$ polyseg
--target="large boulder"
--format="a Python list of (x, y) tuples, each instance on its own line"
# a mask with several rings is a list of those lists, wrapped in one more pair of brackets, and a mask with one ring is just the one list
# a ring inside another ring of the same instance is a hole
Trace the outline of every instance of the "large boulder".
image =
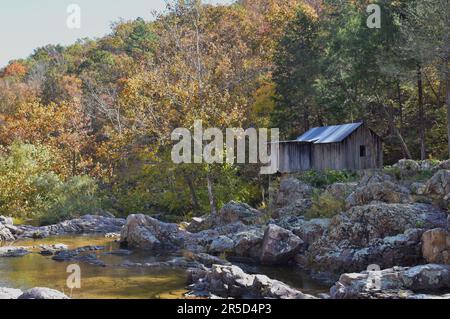
[(335, 242), (346, 240), (352, 245), (359, 247), (363, 247), (367, 245), (370, 240), (400, 234), (411, 228), (421, 228), (428, 229), (447, 226), (446, 214), (433, 206), (425, 204), (394, 204), (379, 203), (362, 206), (358, 206), (354, 207), (349, 210), (334, 217), (331, 222), (328, 234), (328, 239)]
[(279, 281), (271, 279), (264, 275), (253, 275), (245, 273), (242, 269), (236, 266), (213, 265), (211, 269), (207, 270), (191, 269), (189, 281), (193, 283), (188, 287), (191, 291), (190, 295), (208, 297), (218, 296), (224, 298), (251, 298), (260, 299), (264, 298), (277, 299), (314, 299), (314, 297), (303, 293)]
[[(207, 252), (213, 254), (220, 254), (224, 253), (229, 257), (243, 257), (254, 262), (258, 261), (261, 253), (261, 247), (264, 235), (264, 230), (260, 227), (247, 227), (234, 232), (218, 232), (216, 230), (208, 232), (208, 234), (202, 237), (198, 237), (202, 239), (196, 242), (207, 247)], [(217, 235), (213, 234), (217, 232)], [(198, 234), (204, 233), (202, 232)]]
[(53, 289), (47, 288), (37, 287), (28, 290), (18, 297), (18, 299), (71, 299), (63, 293), (59, 291)]
[(359, 187), (365, 186), (370, 184), (373, 183), (380, 183), (388, 181), (392, 182), (394, 181), (393, 177), (378, 170), (365, 170), (358, 184)]
[(330, 224), (331, 219), (325, 218), (320, 218), (307, 220), (302, 217), (294, 216), (287, 216), (275, 221), (277, 225), (291, 231), (300, 238), (308, 245), (312, 244), (324, 235)]
[(14, 241), (15, 239), (14, 235), (13, 235), (8, 227), (1, 223), (0, 224), (0, 242), (3, 242)]
[(260, 261), (263, 264), (282, 264), (287, 262), (293, 258), (303, 247), (304, 243), (301, 239), (290, 231), (273, 224), (270, 224), (265, 231), (261, 252)]
[(264, 222), (264, 214), (245, 203), (231, 201), (222, 207), (218, 214), (214, 216), (211, 216), (212, 222), (212, 226), (216, 227), (234, 223), (238, 221), (246, 225), (260, 224)]
[(0, 224), (7, 225), (8, 225), (12, 226), (13, 224), (13, 218), (10, 217), (0, 216)]
[(24, 293), (19, 289), (8, 288), (0, 287), (0, 299), (4, 300), (5, 299), (16, 299)]
[(402, 159), (397, 162), (397, 163), (392, 166), (396, 168), (397, 168), (404, 172), (409, 171), (416, 172), (420, 170), (422, 168), (421, 167), (420, 163), (414, 160), (408, 159)]
[(338, 199), (342, 199), (342, 200), (346, 198), (357, 188), (358, 184), (359, 183), (354, 183), (351, 182), (347, 183), (335, 183), (328, 186), (325, 191), (330, 195), (335, 198)]
[(330, 296), (334, 299), (364, 299), (369, 298), (380, 299), (384, 298), (393, 299), (408, 299), (427, 298), (419, 292), (423, 291), (434, 292), (443, 294), (442, 290), (449, 292), (450, 284), (450, 266), (446, 265), (427, 264), (408, 268), (402, 267), (397, 267), (375, 271), (365, 271), (361, 273), (350, 273), (342, 274), (339, 280), (330, 290)]
[(433, 206), (424, 204), (392, 204), (381, 203), (362, 206), (357, 206), (333, 218), (328, 229), (321, 238), (312, 243), (301, 259), (297, 256), (296, 261), (302, 266), (312, 270), (317, 275), (325, 279), (334, 278), (338, 274), (349, 272), (361, 271), (371, 264), (377, 264), (384, 268), (392, 267), (397, 265), (404, 266), (412, 266), (423, 262), (421, 238), (425, 230), (442, 227), (446, 228), (448, 223), (446, 214)]
[(121, 232), (121, 245), (128, 247), (150, 250), (158, 250), (162, 249), (175, 250), (183, 248), (185, 241), (189, 235), (189, 233), (179, 228), (177, 224), (164, 223), (152, 217), (140, 214), (135, 215), (129, 215)]
[(276, 204), (278, 207), (282, 207), (287, 206), (299, 200), (306, 199), (310, 198), (313, 193), (313, 187), (295, 178), (286, 178), (281, 181), (279, 190), (277, 195)]
[(424, 193), (429, 196), (440, 199), (447, 199), (450, 192), (450, 170), (439, 170), (428, 180), (426, 184)]
[(355, 206), (365, 205), (370, 203), (374, 201), (379, 201), (389, 203), (407, 203), (412, 201), (410, 194), (410, 191), (406, 188), (394, 183), (390, 181), (385, 181), (381, 182), (373, 182), (363, 186), (359, 187), (346, 198), (346, 206), (349, 208)]
[(329, 242), (326, 236), (312, 245), (305, 255), (297, 255), (296, 260), (302, 268), (311, 269), (314, 276), (326, 281), (332, 281), (336, 280), (338, 275), (347, 272), (359, 272), (365, 270), (370, 264), (376, 264), (383, 268), (388, 268), (396, 265), (409, 266), (416, 265), (424, 262), (421, 252), (421, 246), (420, 241), (423, 230), (419, 229), (408, 229), (405, 233), (373, 240), (365, 247), (356, 247), (349, 245), (346, 240), (337, 244)]
[(446, 264), (450, 264), (450, 233), (446, 229), (438, 228), (437, 229), (427, 230), (422, 236), (422, 251), (423, 255), (427, 262), (431, 263)]

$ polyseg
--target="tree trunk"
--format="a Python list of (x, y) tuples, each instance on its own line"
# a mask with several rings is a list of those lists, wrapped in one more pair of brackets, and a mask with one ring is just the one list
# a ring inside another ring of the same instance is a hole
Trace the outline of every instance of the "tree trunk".
[(208, 164), (207, 170), (207, 174), (206, 178), (207, 180), (207, 185), (209, 201), (211, 210), (211, 214), (215, 214), (217, 213), (217, 209), (216, 200), (214, 195), (213, 184), (210, 174), (210, 168)]
[(418, 64), (417, 67), (417, 77), (418, 99), (418, 116), (420, 147), (420, 157), (422, 161), (426, 158), (425, 147), (425, 129), (424, 116), (423, 95), (422, 72), (422, 68), (420, 64)]
[(401, 147), (404, 154), (407, 159), (412, 159), (412, 157), (408, 147), (402, 136), (400, 132), (396, 126), (393, 120), (393, 117), (390, 112), (387, 105), (383, 104), (383, 108), (385, 113), (388, 120), (389, 125), (391, 129), (395, 134), (399, 140), (400, 144)]
[(195, 214), (199, 212), (200, 212), (200, 207), (194, 185), (193, 186), (192, 178), (189, 176), (185, 176), (185, 179), (188, 186), (191, 194), (191, 198), (193, 206), (193, 210)]
[(402, 130), (404, 125), (403, 110), (403, 106), (401, 92), (400, 81), (397, 81), (397, 90), (398, 100), (399, 108), (400, 122), (400, 126), (399, 130)]

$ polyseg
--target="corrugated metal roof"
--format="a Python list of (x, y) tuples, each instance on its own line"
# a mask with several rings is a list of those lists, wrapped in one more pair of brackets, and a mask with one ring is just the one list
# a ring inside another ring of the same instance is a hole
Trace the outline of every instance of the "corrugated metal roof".
[(319, 127), (312, 128), (298, 138), (297, 137), (297, 141), (304, 142), (311, 142), (315, 144), (330, 143), (340, 142), (342, 141), (362, 125), (364, 123), (360, 122), (359, 123), (355, 123), (339, 125)]

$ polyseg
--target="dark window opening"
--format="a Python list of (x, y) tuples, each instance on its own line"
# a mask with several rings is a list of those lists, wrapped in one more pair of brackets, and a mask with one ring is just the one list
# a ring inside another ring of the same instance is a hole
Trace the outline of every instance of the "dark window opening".
[(366, 149), (365, 145), (361, 145), (360, 148), (360, 157), (365, 157), (366, 155)]

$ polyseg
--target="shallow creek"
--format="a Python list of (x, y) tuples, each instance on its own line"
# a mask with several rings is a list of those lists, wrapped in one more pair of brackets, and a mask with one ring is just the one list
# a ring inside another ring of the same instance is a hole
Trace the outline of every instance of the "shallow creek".
[[(127, 256), (121, 256), (106, 254), (104, 253), (119, 249), (119, 245), (112, 239), (101, 236), (65, 236), (34, 240), (25, 240), (14, 243), (15, 246), (36, 246), (36, 251), (23, 257), (7, 258), (0, 258), (0, 287), (19, 288), (23, 290), (33, 287), (48, 287), (62, 291), (73, 298), (109, 298), (116, 299), (130, 298), (137, 299), (160, 298), (182, 298), (186, 291), (186, 271), (182, 269), (164, 268), (133, 268), (119, 266), (126, 261), (143, 263), (167, 260), (174, 256), (153, 256), (147, 252), (135, 252)], [(42, 244), (50, 245), (61, 243), (68, 245), (70, 249), (90, 245), (104, 246), (105, 250), (97, 252), (98, 258), (106, 263), (107, 267), (101, 267), (84, 263), (79, 263), (81, 270), (81, 288), (70, 290), (65, 286), (68, 274), (65, 268), (74, 262), (59, 262), (52, 260), (50, 256), (43, 256), (38, 253), (37, 247)], [(265, 274), (272, 278), (280, 280), (307, 293), (315, 294), (328, 291), (326, 287), (313, 281), (303, 273), (291, 268), (269, 267), (239, 265), (248, 272)]]

